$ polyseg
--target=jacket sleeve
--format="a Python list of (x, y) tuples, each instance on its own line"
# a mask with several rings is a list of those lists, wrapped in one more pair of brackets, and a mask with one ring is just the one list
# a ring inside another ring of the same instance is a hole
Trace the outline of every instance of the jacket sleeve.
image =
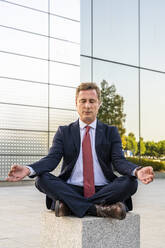
[(63, 156), (63, 152), (64, 148), (63, 145), (62, 132), (62, 128), (60, 127), (59, 126), (58, 130), (55, 135), (53, 141), (52, 145), (49, 151), (48, 155), (36, 162), (30, 165), (27, 166), (29, 166), (34, 170), (36, 174), (34, 176), (30, 176), (32, 177), (37, 176), (45, 172), (49, 172), (55, 169), (58, 165), (61, 160), (62, 156)]
[(139, 166), (128, 161), (124, 156), (124, 154), (122, 148), (122, 144), (120, 136), (116, 127), (112, 127), (114, 128), (112, 131), (112, 140), (111, 157), (112, 163), (117, 172), (118, 172), (123, 175), (125, 175), (132, 176), (135, 168)]

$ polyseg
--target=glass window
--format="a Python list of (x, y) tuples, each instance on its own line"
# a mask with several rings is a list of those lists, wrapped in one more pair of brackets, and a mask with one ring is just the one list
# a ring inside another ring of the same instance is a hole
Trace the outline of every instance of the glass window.
[(78, 22), (73, 21), (58, 17), (54, 16), (51, 16), (50, 19), (50, 36), (53, 37), (63, 39), (67, 41), (70, 41), (80, 43), (80, 23)]
[(80, 76), (81, 82), (91, 82), (93, 81), (92, 76), (92, 69), (93, 71), (92, 67), (93, 69), (92, 64), (92, 60), (90, 58), (82, 57), (81, 55), (80, 64), (80, 68), (81, 68), (80, 72)]
[(0, 20), (0, 24), (3, 25), (20, 29), (24, 30), (41, 34), (48, 35), (48, 16), (47, 14), (35, 11), (25, 8), (10, 4), (5, 1), (0, 1), (0, 7), (1, 11)]
[(58, 127), (62, 125), (68, 125), (72, 122), (76, 121), (78, 119), (78, 115), (76, 111), (63, 110), (57, 109), (50, 109), (50, 131), (55, 131), (53, 132), (57, 131)]
[(50, 107), (66, 109), (75, 109), (75, 89), (73, 88), (63, 87), (50, 85)]
[(32, 0), (12, 0), (11, 2), (25, 6), (37, 9), (44, 11), (46, 11), (47, 13), (48, 9), (48, 1), (46, 0), (41, 0), (43, 1), (39, 0), (34, 0), (36, 1)]
[(5, 77), (9, 77), (14, 78), (23, 79), (31, 81), (47, 82), (48, 78), (48, 62), (43, 60), (27, 58), (28, 57), (19, 56), (11, 54), (1, 53), (0, 51), (0, 76)]
[(80, 83), (80, 68), (79, 66), (75, 66), (59, 63), (54, 62), (50, 62), (50, 80), (51, 84), (58, 84), (75, 87), (76, 86)]
[(0, 128), (5, 129), (14, 129), (31, 130), (48, 131), (48, 110), (45, 108), (29, 107), (12, 105), (4, 104), (0, 104)]
[(24, 82), (13, 80), (8, 79), (0, 78), (0, 88), (1, 102), (8, 103), (12, 103), (29, 105), (46, 106), (44, 107), (48, 106), (48, 85), (26, 82)]
[(80, 64), (80, 45), (75, 44), (68, 42), (58, 40), (50, 39), (50, 59), (53, 60), (68, 63), (78, 65)]
[[(0, 27), (1, 47), (1, 51), (5, 51), (15, 53), (31, 56), (48, 59), (48, 39), (45, 37), (40, 36), (26, 33), (24, 32), (18, 31), (11, 29)], [(11, 41), (12, 39), (12, 43)]]
[(141, 135), (144, 139), (146, 141), (154, 141), (156, 142), (161, 140), (165, 140), (165, 131), (164, 133), (165, 125), (165, 117), (164, 113), (165, 103), (165, 99), (164, 95), (165, 91), (165, 75), (160, 73), (157, 73), (149, 71), (141, 70)]
[(42, 155), (42, 156), (47, 154), (48, 146), (48, 133), (46, 132), (36, 132), (20, 131), (4, 130), (0, 130), (0, 138), (1, 136), (0, 143), (0, 154), (3, 155), (7, 154), (14, 155)]
[(82, 1), (81, 2), (81, 24), (80, 22), (81, 30), (81, 54), (91, 56), (91, 31), (92, 33), (91, 26), (91, 0), (84, 0)]
[(128, 133), (133, 132), (136, 137), (137, 140), (139, 136), (139, 105), (138, 76), (138, 69), (133, 68), (105, 62), (94, 60), (94, 65), (93, 69), (94, 73), (93, 78), (94, 76), (94, 82), (98, 83), (100, 87), (100, 83), (104, 80), (106, 80), (109, 84), (110, 85), (114, 84), (116, 89), (116, 93), (123, 97), (124, 99), (124, 109), (123, 111), (126, 115), (126, 120), (124, 125), (126, 129), (126, 133), (128, 136)]
[(141, 19), (141, 66), (143, 67), (147, 67), (152, 69), (161, 70), (165, 71), (165, 51), (164, 47), (165, 41), (165, 31), (164, 33), (165, 19), (164, 11), (165, 9), (165, 1), (160, 0), (156, 1), (152, 0), (147, 0), (145, 1), (141, 1), (141, 15), (140, 13)]
[(138, 63), (138, 0), (133, 1), (131, 0), (127, 0), (123, 1), (123, 0), (118, 1), (110, 0), (104, 0), (102, 1), (98, 0), (94, 0), (93, 3), (93, 56), (99, 58), (125, 63), (137, 65)]
[(78, 20), (80, 20), (80, 0), (51, 0), (50, 3), (50, 8), (51, 6), (50, 12), (55, 14), (58, 15), (73, 19)]

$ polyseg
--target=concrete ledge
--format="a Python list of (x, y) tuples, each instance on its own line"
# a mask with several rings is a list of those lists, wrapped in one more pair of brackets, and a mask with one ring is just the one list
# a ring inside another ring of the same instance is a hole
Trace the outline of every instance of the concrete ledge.
[(28, 179), (26, 180), (27, 179), (16, 182), (1, 181), (0, 182), (0, 187), (6, 187), (15, 186), (19, 186), (34, 185), (35, 184), (35, 180), (33, 179)]
[(118, 220), (110, 218), (86, 217), (82, 218), (72, 217), (55, 217), (55, 213), (52, 211), (45, 211), (42, 215), (41, 245), (41, 248), (104, 248), (140, 248), (140, 215), (132, 213), (127, 213), (127, 217), (123, 220)]

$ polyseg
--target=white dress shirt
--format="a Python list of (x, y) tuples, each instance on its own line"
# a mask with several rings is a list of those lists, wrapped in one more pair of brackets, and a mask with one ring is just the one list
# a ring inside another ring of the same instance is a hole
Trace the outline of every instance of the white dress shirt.
[[(76, 185), (81, 186), (83, 186), (83, 164), (82, 147), (82, 143), (83, 139), (86, 129), (87, 124), (83, 122), (79, 119), (80, 133), (81, 142), (80, 147), (80, 152), (77, 161), (75, 165), (72, 173), (70, 178), (67, 181), (67, 183)], [(95, 138), (96, 126), (97, 120), (96, 120), (89, 125), (91, 127), (89, 131), (91, 143), (92, 152), (93, 160), (94, 178), (95, 185), (98, 186), (104, 185), (108, 183), (103, 173), (100, 165), (98, 160), (95, 148)]]

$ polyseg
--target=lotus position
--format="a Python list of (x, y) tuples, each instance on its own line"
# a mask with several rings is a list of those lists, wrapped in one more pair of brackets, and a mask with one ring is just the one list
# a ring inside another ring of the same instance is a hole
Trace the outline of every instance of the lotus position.
[[(32, 178), (36, 177), (35, 183), (38, 190), (46, 194), (46, 204), (48, 209), (54, 210), (57, 217), (69, 215), (75, 215), (82, 218), (85, 215), (90, 215), (104, 217), (110, 217), (120, 219), (124, 219), (127, 211), (132, 210), (132, 205), (131, 196), (137, 191), (138, 179), (145, 184), (151, 183), (154, 177), (153, 170), (150, 166), (142, 168), (126, 160), (123, 154), (121, 140), (118, 131), (116, 127), (104, 124), (97, 120), (97, 114), (101, 103), (100, 96), (100, 90), (95, 83), (81, 83), (76, 90), (76, 105), (79, 118), (77, 121), (65, 126), (60, 126), (54, 137), (52, 146), (49, 151), (48, 155), (40, 160), (30, 165), (25, 166), (17, 165), (12, 166), (7, 179), (9, 181), (18, 181), (27, 176)], [(57, 167), (62, 158), (63, 161), (60, 175), (57, 177), (50, 173)], [(117, 177), (113, 172), (112, 165), (121, 176)]]

